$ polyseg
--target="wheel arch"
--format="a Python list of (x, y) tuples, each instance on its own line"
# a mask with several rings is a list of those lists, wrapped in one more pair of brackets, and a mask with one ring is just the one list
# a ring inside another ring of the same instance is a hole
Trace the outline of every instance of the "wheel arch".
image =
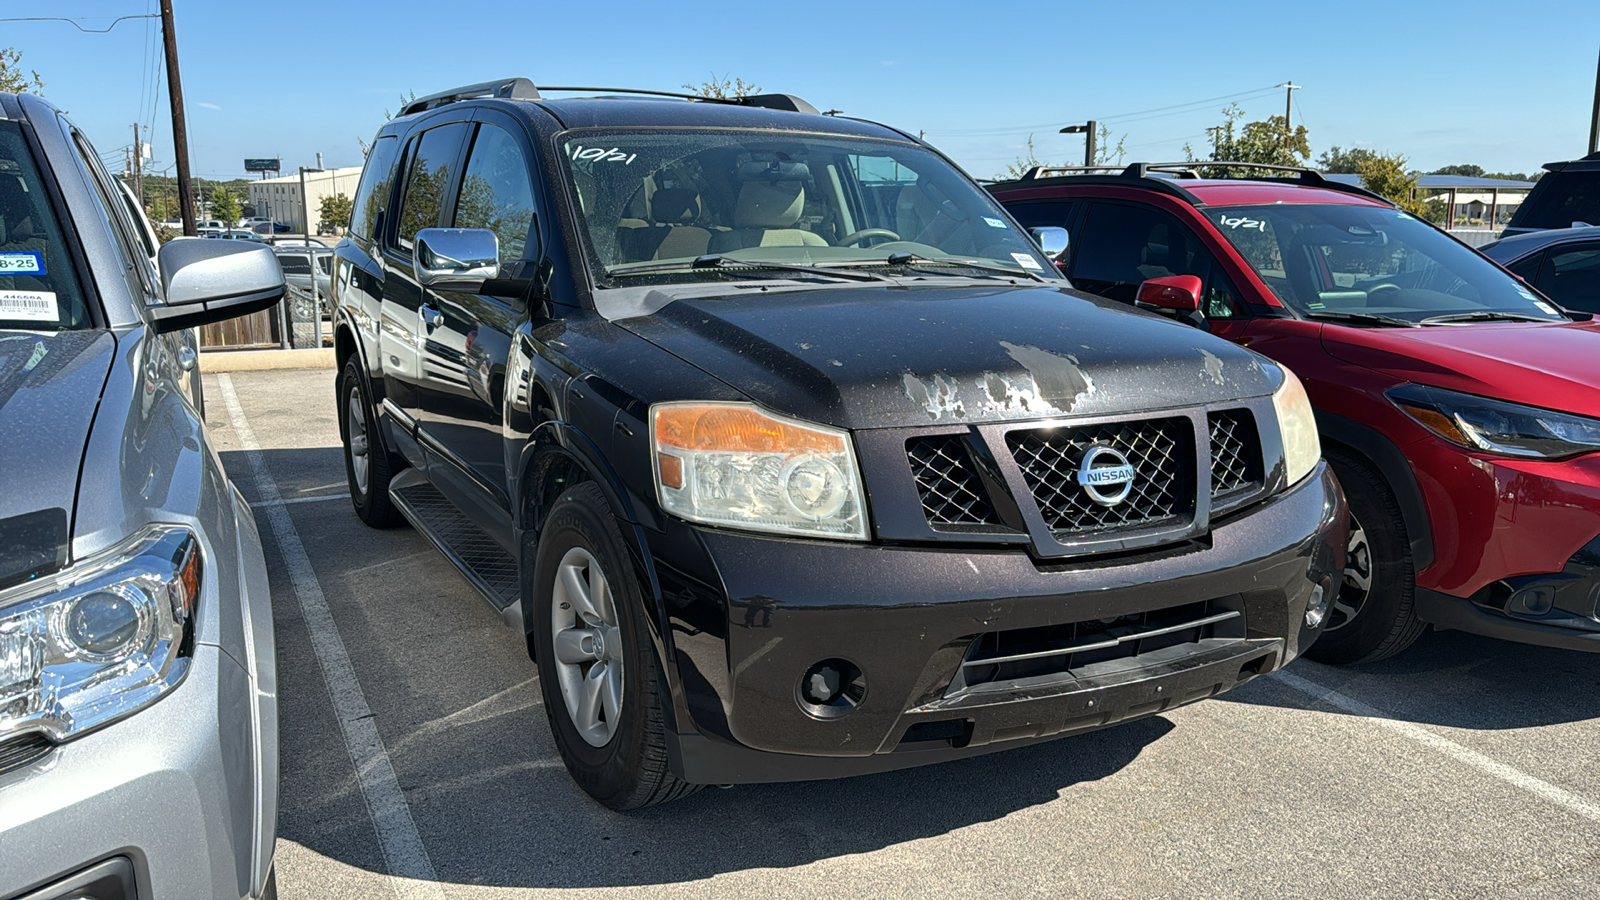
[(1430, 518), (1424, 498), (1411, 465), (1401, 450), (1379, 431), (1355, 420), (1318, 410), (1314, 415), (1325, 447), (1334, 446), (1364, 458), (1386, 483), (1396, 499), (1406, 528), (1415, 572), (1420, 573), (1433, 562), (1435, 551)]

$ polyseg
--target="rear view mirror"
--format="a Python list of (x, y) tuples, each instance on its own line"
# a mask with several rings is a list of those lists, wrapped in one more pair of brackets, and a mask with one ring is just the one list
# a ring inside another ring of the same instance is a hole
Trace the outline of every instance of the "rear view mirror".
[(500, 269), (497, 235), (488, 229), (461, 229), (427, 228), (419, 231), (415, 237), (413, 265), (415, 277), (420, 285), (436, 289), (480, 293), (486, 280), (498, 278)]
[(286, 289), (280, 265), (268, 247), (247, 242), (190, 240), (174, 241), (161, 246), (157, 260), (166, 302), (149, 310), (157, 333), (167, 333), (238, 317), (269, 308), (283, 297)]
[(1066, 261), (1066, 256), (1070, 241), (1069, 234), (1065, 228), (1054, 226), (1028, 228), (1029, 233), (1040, 247), (1044, 254), (1059, 265)]
[(1199, 310), (1199, 296), (1203, 285), (1197, 276), (1189, 275), (1177, 275), (1153, 278), (1145, 281), (1140, 285), (1136, 299), (1136, 303), (1181, 312), (1193, 312)]

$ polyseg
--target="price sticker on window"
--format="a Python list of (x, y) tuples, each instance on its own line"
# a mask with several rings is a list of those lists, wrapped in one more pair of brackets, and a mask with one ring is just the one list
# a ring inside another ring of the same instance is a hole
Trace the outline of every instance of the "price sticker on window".
[(0, 252), (0, 275), (19, 275), (44, 276), (46, 272), (42, 253), (37, 251), (22, 251), (18, 252)]
[(0, 291), (0, 321), (15, 321), (55, 323), (60, 319), (55, 292), (39, 291)]

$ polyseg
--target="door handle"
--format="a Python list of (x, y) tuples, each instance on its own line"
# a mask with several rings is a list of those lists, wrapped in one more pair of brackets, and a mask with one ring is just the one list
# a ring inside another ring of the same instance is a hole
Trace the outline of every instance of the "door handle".
[(444, 321), (444, 317), (440, 311), (429, 306), (423, 305), (419, 309), (425, 329), (430, 333), (442, 325)]

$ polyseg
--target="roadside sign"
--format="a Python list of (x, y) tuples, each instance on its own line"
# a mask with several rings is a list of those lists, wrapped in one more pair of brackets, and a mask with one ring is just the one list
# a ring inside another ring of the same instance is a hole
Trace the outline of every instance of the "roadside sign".
[(244, 163), (245, 172), (277, 172), (281, 170), (281, 160), (277, 158), (245, 158)]

